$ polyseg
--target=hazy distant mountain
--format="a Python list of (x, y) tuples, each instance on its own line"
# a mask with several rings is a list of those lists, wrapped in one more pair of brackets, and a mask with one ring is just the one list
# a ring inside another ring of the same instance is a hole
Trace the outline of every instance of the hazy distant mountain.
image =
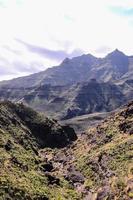
[(3, 100), (7, 99), (16, 102), (22, 102), (34, 108), (38, 111), (44, 112), (46, 115), (53, 116), (59, 119), (66, 119), (85, 114), (97, 112), (102, 112), (111, 111), (117, 108), (133, 98), (133, 81), (126, 82), (120, 85), (116, 85), (108, 82), (104, 83), (102, 82), (100, 83), (93, 79), (88, 82), (74, 84), (71, 86), (59, 86), (43, 85), (38, 87), (34, 87), (25, 89), (21, 88), (7, 89), (4, 88), (0, 90), (0, 99)]
[(75, 57), (71, 59), (67, 58), (58, 66), (53, 67), (39, 73), (34, 74), (29, 76), (19, 78), (8, 81), (1, 82), (0, 84), (6, 84), (10, 87), (32, 87), (41, 84), (61, 85), (74, 84), (72, 83), (83, 82), (89, 80), (92, 78), (98, 79), (96, 80), (100, 81), (104, 81), (105, 82), (110, 81), (114, 81), (132, 79), (133, 73), (133, 56), (127, 56), (123, 53), (120, 51), (116, 49), (116, 50), (109, 54), (103, 58), (97, 58), (95, 57), (90, 54), (84, 55), (77, 57)]

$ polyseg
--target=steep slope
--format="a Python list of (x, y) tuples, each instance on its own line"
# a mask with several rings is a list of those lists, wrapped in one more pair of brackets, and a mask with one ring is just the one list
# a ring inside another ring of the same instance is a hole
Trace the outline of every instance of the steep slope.
[[(22, 104), (18, 104), (14, 105), (13, 103), (9, 102), (4, 102), (0, 104), (1, 108), (1, 120), (3, 121), (5, 120), (5, 124), (9, 126), (10, 128), (10, 122), (11, 124), (11, 125), (17, 123), (16, 121), (15, 123), (16, 118), (18, 117), (26, 127), (31, 131), (33, 135), (36, 139), (38, 143), (38, 145), (45, 147), (54, 147), (52, 148), (58, 147), (62, 147), (68, 145), (71, 140), (75, 140), (76, 138), (76, 136), (74, 132), (71, 128), (68, 127), (62, 127), (58, 124), (56, 120), (51, 120), (38, 113), (30, 108), (25, 106)], [(5, 112), (7, 113), (5, 113), (4, 112), (4, 109), (8, 109)], [(6, 115), (9, 113), (9, 114), (8, 118)], [(68, 128), (69, 131), (67, 133), (67, 128)], [(6, 116), (7, 117), (7, 122), (6, 120)], [(4, 117), (4, 113), (5, 114), (5, 116), (5, 118)], [(71, 135), (69, 134), (71, 131)], [(18, 124), (19, 126), (19, 121)]]
[[(59, 119), (66, 119), (81, 115), (86, 114), (97, 112), (108, 112), (117, 108), (123, 104), (128, 100), (132, 98), (132, 94), (128, 96), (128, 93), (124, 94), (124, 90), (122, 86), (117, 86), (111, 83), (100, 83), (93, 79), (88, 82), (84, 83), (80, 83), (70, 86), (56, 86), (46, 85), (26, 90), (14, 89), (0, 90), (0, 99), (7, 99), (13, 101), (21, 101), (35, 109), (44, 113), (50, 116), (53, 116)], [(131, 87), (130, 89), (129, 93), (131, 91)]]
[[(79, 140), (74, 148), (75, 164), (77, 168), (86, 178), (85, 183), (84, 181), (84, 186), (80, 187), (86, 195), (86, 199), (95, 199), (99, 200), (108, 199), (121, 199), (128, 200), (133, 198), (133, 101), (127, 105), (127, 106), (123, 108), (117, 113), (112, 115), (102, 123), (93, 128), (89, 129), (87, 133), (82, 137)], [(89, 191), (87, 195), (86, 189)]]
[(40, 136), (39, 140), (31, 130), (31, 126), (28, 125), (30, 120), (29, 119), (32, 113), (31, 108), (28, 117), (26, 113), (27, 108), (24, 107), (25, 118), (22, 118), (23, 114), (21, 116), (23, 106), (8, 103), (0, 104), (0, 152), (1, 156), (0, 171), (0, 195), (1, 199), (24, 200), (28, 199), (41, 200), (53, 200), (63, 200), (67, 199), (72, 200), (98, 200), (109, 199), (114, 200), (118, 199), (131, 200), (133, 196), (133, 133), (133, 102), (132, 102), (121, 109), (119, 112), (112, 115), (99, 125), (96, 126), (90, 129), (85, 133), (80, 135), (77, 140), (64, 148), (46, 148), (40, 149)]
[(88, 54), (77, 57), (71, 59), (67, 58), (58, 66), (53, 67), (39, 73), (34, 74), (26, 77), (23, 77), (15, 79), (8, 81), (4, 81), (0, 83), (0, 85), (7, 85), (7, 86), (12, 88), (16, 88), (16, 86), (20, 88), (24, 88), (37, 86), (41, 84), (44, 85), (44, 84), (59, 85), (67, 85), (79, 82), (89, 81), (92, 77), (100, 81), (105, 81), (103, 82), (112, 81), (116, 81), (122, 79), (126, 81), (128, 79), (132, 77), (133, 71), (133, 57), (131, 56), (127, 56), (123, 53), (120, 51), (116, 49), (116, 50), (112, 52), (103, 58), (97, 58), (90, 54)]
[(67, 58), (58, 66), (53, 67), (39, 73), (34, 74), (29, 76), (17, 78), (12, 80), (6, 81), (1, 82), (0, 85), (9, 85), (7, 86), (13, 88), (20, 87), (30, 87), (37, 86), (41, 84), (62, 85), (73, 84), (73, 83), (82, 81), (86, 80), (89, 70), (90, 72), (91, 67), (98, 59), (95, 57), (89, 54), (85, 55), (84, 55), (77, 57), (71, 59)]
[(128, 79), (130, 80), (127, 80), (124, 82), (123, 83), (119, 82), (117, 84), (121, 89), (122, 92), (127, 100), (132, 100), (133, 98), (133, 79)]
[[(125, 55), (125, 54), (120, 51), (116, 49), (116, 50), (108, 54), (105, 58), (101, 59), (101, 62), (97, 63), (97, 65), (93, 67), (90, 73), (92, 76), (99, 80), (104, 80), (105, 82), (110, 81), (115, 81), (120, 79), (128, 72), (129, 68), (129, 57)], [(133, 68), (132, 69), (133, 71)]]
[[(114, 199), (123, 200), (131, 200), (133, 197), (133, 101), (126, 106), (122, 108), (119, 112), (110, 115), (105, 121), (98, 125), (89, 129), (86, 133), (82, 134), (74, 144), (67, 150), (67, 154), (71, 156), (71, 162), (69, 163), (69, 167), (64, 165), (64, 170), (67, 178), (73, 185), (76, 191), (77, 191), (82, 195), (81, 199), (88, 200), (100, 200), (107, 199), (116, 200)], [(55, 159), (54, 155), (51, 160)]]
[[(52, 165), (45, 160), (41, 160), (39, 153), (39, 149), (45, 147), (46, 150), (51, 147), (51, 151), (54, 152), (54, 148), (60, 148), (65, 146), (73, 142), (77, 137), (73, 129), (67, 126), (61, 127), (58, 123), (53, 120), (46, 118), (29, 108), (19, 104), (16, 105), (9, 102), (2, 102), (0, 105), (0, 200), (9, 199), (16, 200), (20, 199), (25, 200), (29, 199), (39, 200), (44, 199), (42, 200), (54, 199), (55, 196), (56, 200), (63, 193), (64, 197), (66, 194), (66, 200), (71, 190), (69, 187), (69, 182), (67, 186), (63, 185), (63, 179), (61, 180), (57, 177), (45, 173), (51, 169), (52, 171)], [(72, 189), (72, 198), (76, 193)], [(49, 170), (46, 168), (50, 168)]]

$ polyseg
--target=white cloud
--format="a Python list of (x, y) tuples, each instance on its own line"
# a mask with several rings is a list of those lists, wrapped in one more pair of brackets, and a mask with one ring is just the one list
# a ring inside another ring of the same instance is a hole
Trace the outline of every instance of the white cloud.
[[(14, 40), (16, 38), (28, 43), (34, 45), (56, 51), (66, 51), (66, 54), (71, 54), (72, 51), (76, 49), (81, 49), (87, 53), (91, 53), (101, 57), (110, 49), (112, 50), (117, 48), (128, 54), (133, 54), (133, 50), (131, 42), (133, 33), (132, 20), (132, 16), (125, 18), (113, 13), (110, 8), (113, 6), (122, 7), (126, 9), (133, 8), (133, 1), (129, 0), (91, 0), (55, 0), (57, 1), (49, 0), (1, 0), (0, 3), (0, 43), (1, 49), (0, 54), (9, 64), (5, 66), (3, 62), (3, 67), (11, 68), (14, 73), (12, 76), (24, 75), (33, 72), (45, 69), (45, 67), (54, 65), (60, 62), (48, 58), (44, 56), (44, 58), (28, 50), (25, 46)], [(20, 68), (25, 65), (26, 67), (23, 74)], [(97, 51), (97, 49), (103, 48), (104, 46), (106, 51)], [(13, 63), (23, 63), (17, 66)], [(0, 79), (6, 76), (0, 75)], [(6, 77), (10, 77), (8, 73)]]

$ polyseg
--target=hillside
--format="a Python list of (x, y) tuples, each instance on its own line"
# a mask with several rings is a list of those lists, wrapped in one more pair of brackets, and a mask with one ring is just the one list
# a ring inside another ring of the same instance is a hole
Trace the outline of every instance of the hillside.
[[(46, 173), (48, 167), (50, 171), (52, 164), (45, 159), (47, 158), (43, 159), (39, 156), (39, 150), (45, 147), (45, 150), (54, 152), (54, 149), (63, 147), (73, 142), (77, 137), (73, 129), (67, 126), (60, 126), (56, 121), (45, 118), (31, 109), (22, 105), (18, 104), (16, 105), (9, 102), (2, 102), (0, 105), (0, 200), (9, 199), (16, 200), (20, 199), (25, 200), (23, 199), (45, 200), (55, 198), (63, 193), (66, 198), (71, 190), (67, 184), (63, 183), (63, 178), (60, 182), (59, 178)], [(74, 192), (72, 190), (72, 197)]]
[(119, 107), (127, 102), (133, 98), (133, 86), (131, 81), (128, 81), (122, 84), (114, 84), (109, 82), (105, 83), (103, 82), (99, 82), (93, 79), (88, 82), (84, 82), (75, 84), (71, 86), (59, 86), (43, 85), (38, 87), (34, 87), (25, 89), (21, 88), (4, 88), (6, 87), (0, 89), (0, 100), (9, 100), (15, 102), (22, 102), (35, 109), (44, 113), (48, 116), (51, 116), (58, 119), (68, 119), (74, 117), (97, 112), (109, 112)]
[(56, 86), (52, 87), (48, 87), (46, 90), (45, 86), (41, 87), (34, 91), (24, 96), (23, 102), (27, 103), (29, 105), (34, 108), (34, 107), (40, 111), (44, 111), (49, 115), (53, 115), (58, 118), (61, 119), (68, 119), (73, 117), (91, 113), (95, 112), (99, 112), (110, 111), (114, 109), (115, 109), (121, 105), (126, 101), (124, 96), (119, 88), (112, 84), (108, 83), (99, 83), (95, 81), (91, 81), (87, 83), (78, 84), (74, 85), (71, 87), (66, 88), (62, 86), (60, 88)]
[[(109, 116), (104, 122), (88, 130), (86, 133), (79, 135), (76, 141), (76, 136), (72, 129), (65, 127), (65, 129), (55, 122), (44, 118), (32, 110), (22, 105), (9, 103), (0, 103), (0, 157), (1, 161), (0, 168), (0, 195), (1, 199), (11, 199), (15, 200), (22, 199), (46, 200), (50, 199), (57, 200), (73, 199), (78, 200), (101, 200), (105, 199), (118, 200), (124, 199), (127, 200), (131, 200), (133, 196), (133, 161), (132, 163), (133, 153), (133, 101), (124, 107), (118, 112)], [(58, 136), (59, 134), (62, 139), (64, 148), (59, 148), (62, 147), (60, 140), (54, 140), (54, 145), (52, 138)], [(51, 139), (49, 140), (43, 136), (47, 133)]]
[(84, 192), (86, 200), (91, 199), (101, 200), (105, 199), (109, 199), (128, 200), (133, 198), (133, 101), (126, 106), (122, 108), (119, 112), (110, 115), (105, 121), (98, 125), (88, 130), (85, 134), (81, 136), (73, 147), (73, 151), (75, 156), (74, 164), (77, 170), (79, 170), (85, 178), (84, 185), (80, 184), (76, 186), (80, 191)]
[(60, 173), (64, 174), (73, 186), (76, 191), (81, 195), (80, 199), (87, 200), (101, 200), (106, 199), (117, 200), (131, 200), (133, 197), (133, 101), (118, 111), (112, 114), (104, 121), (100, 124), (91, 128), (85, 133), (83, 133), (79, 136), (77, 141), (71, 145), (69, 149), (67, 149), (61, 153), (57, 152), (57, 154), (52, 156), (51, 161), (59, 162), (57, 155), (63, 155), (62, 156), (62, 164), (60, 169)]

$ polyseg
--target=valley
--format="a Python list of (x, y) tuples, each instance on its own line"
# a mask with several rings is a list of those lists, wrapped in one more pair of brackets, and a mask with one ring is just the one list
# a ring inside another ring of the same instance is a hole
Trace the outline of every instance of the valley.
[(32, 75), (11, 80), (0, 82), (0, 200), (102, 200), (132, 200), (133, 196), (133, 97), (133, 56), (127, 56), (117, 49), (103, 58), (97, 58), (89, 54), (70, 59), (66, 58), (60, 65)]
[(15, 104), (8, 102), (4, 102), (0, 104), (0, 169), (0, 195), (1, 199), (9, 199), (16, 200), (20, 199), (48, 200), (61, 199), (90, 200), (117, 199), (132, 199), (133, 189), (133, 162), (132, 158), (133, 144), (133, 102), (131, 102), (119, 110), (119, 112), (112, 113), (111, 115), (98, 125), (88, 128), (86, 132), (78, 135), (78, 138), (73, 129), (68, 126), (60, 126), (56, 121), (48, 119), (29, 108), (24, 106), (21, 104)]

